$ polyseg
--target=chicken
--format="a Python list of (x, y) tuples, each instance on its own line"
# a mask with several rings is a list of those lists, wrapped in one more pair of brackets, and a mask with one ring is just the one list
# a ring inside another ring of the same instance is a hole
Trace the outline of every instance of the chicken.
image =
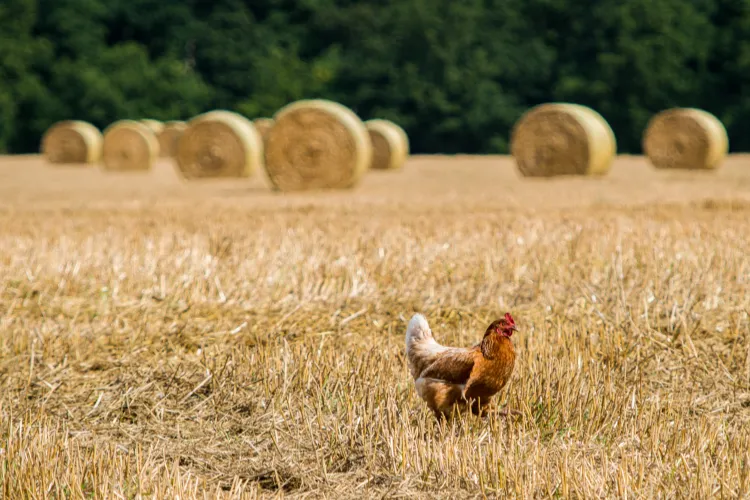
[(511, 337), (517, 329), (511, 314), (506, 313), (504, 317), (493, 321), (488, 327), (481, 342), (470, 348), (447, 347), (440, 344), (435, 340), (426, 318), (420, 314), (415, 314), (409, 322), (406, 333), (406, 353), (411, 374), (414, 379), (417, 392), (438, 418), (446, 416), (452, 412), (454, 405), (460, 410), (470, 409), (474, 414), (485, 416), (491, 407), (491, 399), (507, 384), (513, 370), (516, 356)]

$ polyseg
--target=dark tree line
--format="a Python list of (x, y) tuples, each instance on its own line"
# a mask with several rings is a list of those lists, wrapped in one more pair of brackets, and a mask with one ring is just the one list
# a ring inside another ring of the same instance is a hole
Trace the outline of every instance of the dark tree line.
[(36, 152), (42, 132), (56, 120), (73, 118), (90, 121), (101, 128), (121, 118), (185, 119), (212, 108), (232, 109), (250, 117), (269, 116), (286, 103), (300, 98), (321, 97), (336, 100), (353, 108), (362, 118), (381, 117), (395, 120), (408, 130), (414, 152), (467, 153), (507, 152), (510, 127), (528, 107), (547, 101), (569, 101), (591, 106), (601, 113), (615, 130), (620, 152), (638, 152), (645, 123), (654, 113), (671, 106), (701, 107), (717, 115), (727, 127), (733, 151), (750, 148), (750, 0), (598, 0), (594, 2), (555, 0), (1, 0), (0, 5), (0, 152)]

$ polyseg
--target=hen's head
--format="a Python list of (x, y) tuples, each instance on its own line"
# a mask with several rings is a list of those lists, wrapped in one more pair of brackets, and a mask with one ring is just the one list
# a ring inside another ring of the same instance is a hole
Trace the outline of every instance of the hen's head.
[(503, 317), (492, 322), (487, 329), (485, 336), (494, 333), (498, 334), (505, 337), (511, 337), (517, 329), (514, 320), (510, 314), (511, 313), (506, 313)]

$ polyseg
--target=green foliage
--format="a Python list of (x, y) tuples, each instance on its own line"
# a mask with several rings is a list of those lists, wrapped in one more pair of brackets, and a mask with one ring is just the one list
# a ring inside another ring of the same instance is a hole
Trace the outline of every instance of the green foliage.
[(32, 29), (37, 15), (36, 4), (33, 0), (4, 0), (0, 5), (0, 152), (10, 151), (23, 148), (13, 148), (16, 144), (24, 142), (21, 133), (30, 126), (34, 118), (26, 116), (24, 112), (34, 101), (40, 102), (44, 100), (45, 90), (34, 71), (35, 64), (44, 57), (46, 46), (43, 40), (35, 39), (32, 35)]
[(212, 108), (230, 109), (252, 117), (269, 116), (288, 102), (305, 98), (329, 98), (350, 106), (364, 119), (379, 117), (395, 120), (408, 131), (414, 152), (469, 153), (507, 152), (509, 131), (525, 109), (548, 100), (575, 102), (596, 108), (612, 125), (622, 152), (639, 152), (642, 129), (653, 114), (670, 106), (696, 106), (717, 114), (727, 126), (733, 151), (750, 148), (750, 98), (745, 90), (750, 84), (750, 0), (618, 0), (603, 0), (594, 4), (560, 0), (219, 0), (4, 0), (0, 5), (0, 153), (37, 151), (40, 135), (54, 121), (69, 118), (88, 120), (102, 128), (121, 118), (185, 119)]

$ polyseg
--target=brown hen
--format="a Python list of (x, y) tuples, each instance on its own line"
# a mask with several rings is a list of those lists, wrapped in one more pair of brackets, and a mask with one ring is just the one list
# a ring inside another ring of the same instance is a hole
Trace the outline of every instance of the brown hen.
[(470, 348), (447, 347), (440, 344), (434, 339), (428, 323), (423, 315), (415, 313), (408, 325), (406, 335), (406, 352), (411, 373), (415, 381), (417, 392), (438, 418), (449, 415), (456, 406), (460, 411), (470, 409), (472, 413), (484, 416), (491, 407), (491, 399), (506, 385), (512, 374), (516, 357), (511, 337), (517, 329), (514, 320), (507, 312), (504, 317), (493, 321), (488, 327), (481, 342)]

